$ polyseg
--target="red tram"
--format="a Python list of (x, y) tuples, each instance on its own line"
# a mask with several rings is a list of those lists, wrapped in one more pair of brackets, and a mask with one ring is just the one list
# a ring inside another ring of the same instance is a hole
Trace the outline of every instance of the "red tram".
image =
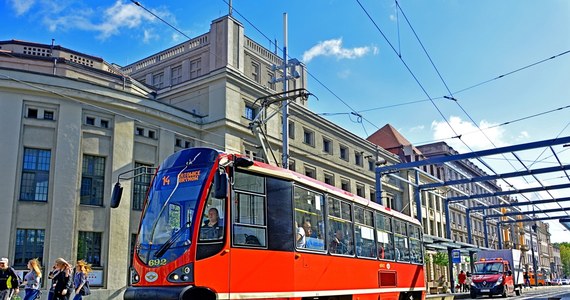
[[(414, 219), (347, 192), (292, 171), (249, 160), (244, 157), (206, 148), (194, 148), (180, 151), (167, 158), (159, 168), (152, 182), (144, 208), (136, 244), (131, 275), (131, 285), (125, 292), (124, 299), (148, 300), (165, 299), (299, 299), (327, 299), (331, 300), (358, 299), (425, 299), (425, 291), (421, 224)], [(117, 204), (121, 193), (114, 193), (113, 201)]]

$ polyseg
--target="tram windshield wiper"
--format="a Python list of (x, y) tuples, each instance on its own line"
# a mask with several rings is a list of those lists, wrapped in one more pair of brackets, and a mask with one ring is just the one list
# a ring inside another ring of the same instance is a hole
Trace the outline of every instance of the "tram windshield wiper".
[(184, 226), (179, 229), (161, 246), (154, 255), (155, 258), (159, 258), (163, 256), (166, 252), (166, 251), (172, 247), (172, 246), (178, 239), (186, 230), (186, 229), (190, 228), (190, 222), (187, 222)]

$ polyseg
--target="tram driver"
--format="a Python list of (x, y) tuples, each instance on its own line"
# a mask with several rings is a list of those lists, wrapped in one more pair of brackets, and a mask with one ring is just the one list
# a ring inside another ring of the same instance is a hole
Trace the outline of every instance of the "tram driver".
[(200, 236), (201, 240), (212, 240), (221, 239), (223, 232), (223, 226), (219, 218), (219, 213), (217, 208), (211, 207), (208, 211), (207, 220), (204, 221), (202, 225), (201, 232)]

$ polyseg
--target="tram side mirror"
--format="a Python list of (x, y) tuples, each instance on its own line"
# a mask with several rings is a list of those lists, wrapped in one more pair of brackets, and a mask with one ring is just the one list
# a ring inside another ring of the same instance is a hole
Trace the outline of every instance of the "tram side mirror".
[(219, 199), (225, 199), (227, 195), (228, 183), (228, 177), (226, 173), (225, 172), (221, 173), (217, 172), (216, 173), (214, 177), (214, 198)]
[(110, 204), (111, 208), (117, 208), (119, 205), (121, 200), (123, 189), (123, 188), (118, 181), (114, 186), (113, 189), (111, 198), (111, 202)]

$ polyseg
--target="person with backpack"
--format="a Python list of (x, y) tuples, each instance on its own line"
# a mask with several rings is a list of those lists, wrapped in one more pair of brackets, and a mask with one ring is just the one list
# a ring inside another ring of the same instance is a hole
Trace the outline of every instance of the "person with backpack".
[(19, 293), (20, 280), (18, 276), (13, 268), (9, 266), (9, 262), (8, 258), (0, 258), (0, 300), (10, 300), (13, 295)]
[(83, 260), (78, 260), (76, 266), (74, 278), (75, 294), (73, 300), (82, 300), (82, 297), (90, 294), (90, 290), (89, 283), (87, 279), (87, 275), (92, 271), (91, 265)]

